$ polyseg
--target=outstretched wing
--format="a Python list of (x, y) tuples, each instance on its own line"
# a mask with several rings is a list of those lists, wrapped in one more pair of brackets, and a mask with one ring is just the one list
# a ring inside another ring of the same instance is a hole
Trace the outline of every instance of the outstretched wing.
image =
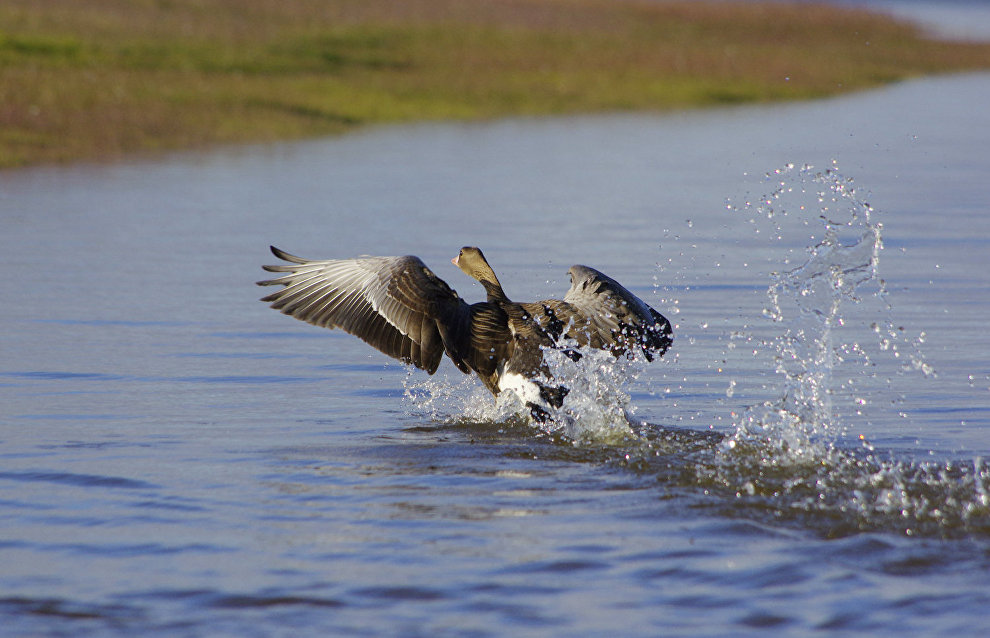
[(632, 348), (640, 348), (648, 360), (652, 361), (654, 357), (663, 355), (672, 343), (672, 329), (668, 320), (613, 279), (589, 266), (575, 265), (570, 268), (571, 285), (562, 303), (552, 306), (553, 301), (543, 302), (551, 308), (565, 335), (576, 340), (580, 345), (609, 350), (618, 355)]
[(271, 250), (275, 256), (291, 264), (262, 267), (269, 272), (288, 274), (269, 280), (259, 281), (258, 285), (281, 285), (285, 288), (260, 299), (283, 313), (312, 324), (329, 328), (339, 328), (359, 338), (387, 355), (414, 365), (432, 374), (437, 369), (445, 349), (440, 327), (462, 325), (455, 317), (468, 311), (467, 306), (452, 289), (415, 256), (389, 257), (365, 257), (354, 259), (312, 261), (291, 255), (272, 246)]

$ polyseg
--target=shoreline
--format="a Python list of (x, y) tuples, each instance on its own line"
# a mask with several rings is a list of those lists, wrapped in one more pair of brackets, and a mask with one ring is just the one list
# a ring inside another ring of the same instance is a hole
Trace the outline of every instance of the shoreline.
[(479, 0), (468, 8), (454, 0), (421, 0), (417, 2), (296, 0), (280, 4), (256, 0), (186, 0), (136, 7), (126, 0), (11, 0), (0, 12), (0, 169), (81, 161), (106, 161), (170, 151), (314, 138), (380, 124), (615, 112), (664, 112), (714, 106), (794, 101), (834, 96), (924, 76), (990, 69), (990, 43), (940, 41), (926, 37), (919, 26), (882, 14), (828, 5), (757, 3), (650, 3), (610, 0)]

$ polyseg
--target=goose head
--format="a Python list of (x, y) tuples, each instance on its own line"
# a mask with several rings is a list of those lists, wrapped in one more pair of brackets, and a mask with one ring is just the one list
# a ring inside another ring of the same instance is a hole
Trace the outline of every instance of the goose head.
[(458, 255), (450, 261), (469, 276), (480, 282), (485, 288), (489, 295), (489, 301), (494, 299), (505, 300), (505, 296), (498, 279), (479, 248), (471, 246), (461, 248)]
[(479, 248), (471, 246), (466, 246), (461, 248), (458, 255), (450, 261), (464, 272), (471, 277), (479, 281), (485, 281), (487, 275), (494, 277), (493, 271)]

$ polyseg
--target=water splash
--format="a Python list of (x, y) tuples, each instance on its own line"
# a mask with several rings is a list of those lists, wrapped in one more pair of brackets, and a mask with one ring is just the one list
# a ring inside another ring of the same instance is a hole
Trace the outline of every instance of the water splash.
[[(849, 428), (868, 429), (870, 404), (890, 410), (889, 402), (875, 400), (892, 392), (892, 380), (878, 371), (881, 357), (900, 362), (896, 375), (916, 372), (925, 377), (936, 374), (921, 352), (924, 334), (912, 339), (892, 321), (887, 289), (879, 270), (883, 231), (876, 212), (859, 194), (853, 184), (833, 167), (824, 171), (790, 166), (767, 175), (774, 189), (757, 204), (744, 207), (765, 235), (784, 247), (783, 268), (772, 272), (763, 314), (778, 329), (760, 344), (771, 356), (780, 385), (778, 395), (735, 414), (732, 431), (715, 446), (711, 455), (697, 459), (695, 476), (701, 485), (735, 493), (735, 497), (770, 507), (778, 518), (814, 514), (828, 517), (831, 536), (867, 529), (892, 529), (908, 534), (942, 535), (964, 531), (990, 532), (990, 467), (981, 460), (937, 463), (884, 458), (861, 433), (850, 443)], [(803, 259), (796, 258), (794, 231), (813, 237)], [(816, 215), (820, 225), (813, 229), (806, 221)]]
[(433, 421), (444, 422), (453, 419), (499, 423), (515, 416), (510, 407), (493, 400), (489, 392), (472, 376), (461, 376), (458, 381), (452, 381), (444, 374), (423, 379), (410, 368), (403, 384), (405, 397), (412, 405), (415, 412)]
[[(919, 351), (923, 335), (912, 341), (903, 330), (894, 327), (885, 281), (880, 277), (879, 264), (883, 246), (882, 227), (872, 206), (861, 198), (852, 181), (833, 168), (818, 172), (811, 165), (798, 169), (790, 166), (767, 175), (773, 186), (772, 192), (743, 210), (754, 213), (749, 222), (769, 226), (774, 241), (786, 246), (780, 270), (773, 270), (762, 315), (780, 328), (760, 343), (770, 355), (782, 386), (778, 397), (747, 409), (735, 422), (735, 432), (726, 445), (756, 440), (775, 445), (782, 454), (819, 456), (829, 444), (845, 435), (851, 422), (861, 427), (869, 423), (868, 407), (880, 393), (889, 393), (889, 383), (877, 383), (878, 355), (907, 360), (901, 370), (917, 370), (928, 376), (935, 373)], [(794, 246), (810, 234), (812, 244), (797, 266)], [(809, 228), (808, 220), (817, 217), (819, 228)]]
[[(562, 407), (552, 411), (552, 420), (545, 423), (531, 423), (534, 431), (578, 446), (593, 444), (618, 445), (629, 442), (637, 437), (633, 430), (635, 408), (626, 389), (642, 372), (645, 362), (629, 356), (616, 357), (608, 352), (587, 348), (579, 348), (575, 342), (564, 345), (583, 354), (577, 362), (555, 349), (544, 350), (545, 361), (556, 383), (565, 386), (569, 391)], [(504, 392), (494, 398), (471, 376), (455, 383), (441, 376), (422, 381), (414, 381), (408, 376), (404, 384), (406, 397), (419, 413), (427, 415), (434, 421), (464, 420), (517, 425), (520, 421), (528, 422), (529, 408), (512, 392)]]
[(555, 380), (570, 389), (563, 406), (555, 412), (553, 421), (542, 426), (549, 432), (563, 435), (578, 444), (597, 443), (616, 445), (630, 442), (637, 439), (633, 427), (636, 409), (627, 388), (639, 378), (647, 364), (645, 360), (628, 354), (617, 357), (608, 352), (589, 348), (578, 348), (576, 343), (564, 345), (581, 351), (583, 356), (575, 362), (558, 350), (546, 350), (545, 360)]

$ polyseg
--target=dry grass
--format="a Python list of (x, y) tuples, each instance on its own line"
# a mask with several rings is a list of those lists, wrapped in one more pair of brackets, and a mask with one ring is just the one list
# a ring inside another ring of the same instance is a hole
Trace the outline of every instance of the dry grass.
[(467, 118), (627, 109), (662, 109), (823, 96), (924, 74), (990, 67), (990, 46), (929, 41), (909, 26), (863, 12), (811, 5), (588, 0), (7, 0), (0, 7), (0, 166), (118, 156), (125, 153), (230, 142), (274, 140), (339, 132), (361, 124), (418, 119)]

